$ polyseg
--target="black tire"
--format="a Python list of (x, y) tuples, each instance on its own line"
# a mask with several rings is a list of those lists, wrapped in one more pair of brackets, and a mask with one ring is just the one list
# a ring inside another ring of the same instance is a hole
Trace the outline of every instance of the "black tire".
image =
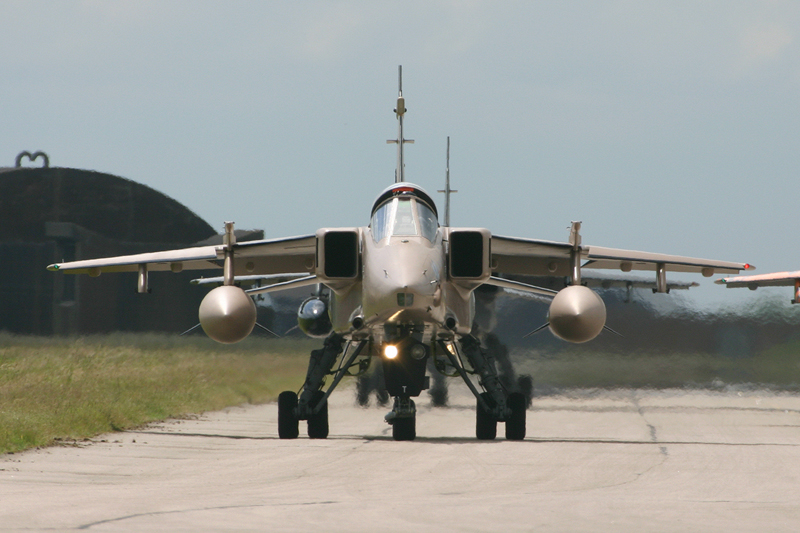
[(434, 372), (432, 375), (433, 384), (428, 391), (431, 399), (431, 404), (436, 407), (442, 407), (447, 406), (448, 400), (448, 392), (447, 383), (444, 376), (438, 372)]
[(388, 405), (390, 400), (389, 392), (384, 388), (380, 387), (376, 390), (377, 402), (379, 406), (384, 407)]
[(526, 400), (526, 405), (528, 409), (531, 408), (534, 392), (533, 378), (529, 375), (523, 375), (519, 376), (517, 381), (519, 390), (525, 396)]
[(516, 392), (509, 394), (507, 402), (512, 414), (505, 424), (506, 440), (523, 440), (526, 435), (526, 421), (527, 399), (523, 393)]
[(371, 384), (368, 376), (359, 376), (357, 379), (356, 392), (356, 396), (357, 402), (359, 406), (365, 407), (369, 405), (369, 395), (371, 391)]
[[(311, 415), (308, 420), (308, 436), (312, 439), (323, 439), (327, 438), (329, 432), (328, 413), (328, 405), (326, 400), (318, 413)], [(315, 408), (324, 396), (324, 391), (316, 391), (312, 401), (313, 408)]]
[(394, 441), (410, 441), (414, 440), (416, 436), (415, 423), (416, 418), (415, 417), (399, 418), (395, 418), (392, 423), (392, 433)]
[(284, 391), (279, 395), (278, 402), (278, 431), (280, 439), (294, 439), (298, 437), (299, 433), (299, 423), (295, 413), (298, 403), (297, 393), (291, 391)]
[(383, 366), (382, 364), (377, 364), (371, 377), (374, 389), (376, 394), (377, 404), (382, 407), (387, 406), (390, 402), (390, 396), (386, 387)]
[(443, 407), (447, 406), (448, 398), (448, 391), (446, 387), (437, 384), (429, 390), (429, 394), (431, 399), (431, 405), (435, 407)]
[[(483, 408), (480, 401), (478, 400), (476, 414), (476, 437), (480, 440), (493, 440), (496, 438), (497, 428), (497, 421), (491, 413)], [(496, 404), (489, 393), (483, 392), (481, 396), (491, 409)]]

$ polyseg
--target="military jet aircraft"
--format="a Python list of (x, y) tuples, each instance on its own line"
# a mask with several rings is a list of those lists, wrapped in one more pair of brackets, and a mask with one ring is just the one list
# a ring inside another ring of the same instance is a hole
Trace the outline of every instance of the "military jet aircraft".
[(792, 304), (800, 303), (800, 271), (791, 271), (789, 272), (781, 272), (758, 275), (728, 277), (717, 279), (714, 283), (724, 285), (728, 288), (741, 288), (746, 287), (755, 291), (758, 287), (775, 286), (794, 286), (794, 297), (791, 301)]
[[(754, 268), (747, 264), (583, 245), (580, 236), (581, 222), (572, 222), (568, 243), (492, 235), (488, 229), (440, 225), (436, 204), (424, 189), (405, 180), (403, 119), (406, 111), (401, 72), (395, 110), (398, 126), (395, 180), (378, 195), (372, 206), (367, 227), (322, 228), (312, 235), (236, 243), (233, 222), (225, 222), (224, 244), (125, 256), (52, 264), (49, 270), (94, 276), (112, 272), (138, 271), (138, 292), (147, 293), (150, 271), (222, 270), (223, 284), (207, 293), (199, 308), (199, 320), (206, 334), (220, 343), (235, 343), (250, 335), (256, 321), (255, 295), (317, 284), (315, 296), (303, 302), (298, 314), (299, 327), (310, 336), (324, 338), (323, 348), (312, 351), (305, 381), (299, 391), (281, 392), (278, 402), (278, 434), (283, 440), (299, 437), (299, 421), (306, 421), (309, 438), (326, 438), (329, 432), (327, 399), (345, 375), (362, 372), (376, 359), (382, 367), (386, 390), (395, 400), (387, 417), (395, 440), (413, 440), (416, 436), (416, 409), (413, 399), (428, 387), (427, 363), (432, 360), (437, 368), (461, 377), (476, 398), (476, 438), (496, 439), (498, 421), (504, 423), (506, 439), (522, 440), (526, 434), (527, 399), (522, 393), (507, 390), (498, 375), (495, 361), (473, 333), (476, 288), (484, 284), (551, 297), (547, 326), (553, 334), (568, 342), (581, 343), (594, 339), (605, 327), (607, 309), (598, 294), (582, 283), (581, 273), (585, 268), (653, 271), (657, 292), (668, 292), (666, 272), (731, 273)], [(507, 279), (512, 275), (568, 278), (569, 285), (558, 291)], [(248, 290), (237, 287), (237, 277), (287, 274), (286, 279)], [(333, 375), (332, 385), (323, 391), (326, 376)], [(469, 376), (478, 375), (478, 386)]]

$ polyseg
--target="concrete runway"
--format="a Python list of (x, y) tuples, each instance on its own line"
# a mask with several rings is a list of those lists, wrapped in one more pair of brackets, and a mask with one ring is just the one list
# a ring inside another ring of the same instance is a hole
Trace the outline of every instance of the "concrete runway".
[(453, 383), (451, 407), (431, 409), (426, 394), (418, 400), (417, 441), (395, 443), (383, 418), (385, 407), (356, 408), (353, 391), (341, 390), (334, 395), (330, 410), (331, 436), (328, 440), (277, 440), (276, 405), (238, 407), (188, 420), (166, 422), (135, 431), (105, 435), (90, 442), (0, 457), (0, 530), (5, 531), (377, 531), (668, 531), (797, 531), (800, 527), (800, 397), (763, 392), (719, 393), (627, 391), (538, 398), (528, 416), (528, 438), (522, 442), (474, 440), (474, 401)]

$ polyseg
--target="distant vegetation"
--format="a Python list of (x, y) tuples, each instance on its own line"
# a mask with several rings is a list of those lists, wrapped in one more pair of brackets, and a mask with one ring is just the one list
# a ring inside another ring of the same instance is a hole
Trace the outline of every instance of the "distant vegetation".
[(571, 388), (595, 388), (604, 389), (627, 388), (651, 388), (655, 389), (680, 388), (717, 390), (734, 389), (767, 389), (779, 391), (800, 392), (800, 341), (790, 341), (783, 344), (774, 345), (752, 356), (734, 357), (705, 352), (671, 353), (658, 349), (629, 351), (593, 351), (586, 345), (567, 347), (558, 352), (517, 349), (512, 352), (512, 358), (519, 373), (533, 375), (535, 394), (545, 394)]
[(274, 400), (282, 390), (296, 390), (301, 386), (308, 362), (308, 352), (317, 345), (306, 341), (256, 338), (250, 338), (236, 345), (220, 345), (204, 337), (184, 337), (150, 334), (119, 334), (68, 339), (28, 337), (0, 334), (0, 454), (54, 443), (58, 439), (79, 440), (105, 432), (135, 427), (148, 422), (246, 403), (261, 403)]

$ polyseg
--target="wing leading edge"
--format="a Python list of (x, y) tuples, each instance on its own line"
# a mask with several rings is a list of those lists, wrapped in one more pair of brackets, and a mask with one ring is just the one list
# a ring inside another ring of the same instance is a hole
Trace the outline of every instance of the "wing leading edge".
[(725, 285), (729, 288), (739, 288), (746, 287), (754, 290), (759, 287), (766, 286), (794, 286), (796, 281), (800, 281), (800, 271), (793, 271), (791, 272), (782, 272), (748, 276), (738, 276), (718, 279), (714, 283)]
[[(74, 274), (87, 274), (94, 276), (110, 272), (137, 272), (140, 265), (147, 265), (148, 271), (173, 271), (222, 269), (227, 245), (206, 246), (139, 254), (52, 264), (48, 266), (48, 270)], [(232, 248), (236, 259), (234, 270), (235, 275), (260, 274), (277, 274), (293, 272), (313, 272), (315, 264), (316, 239), (314, 235), (267, 240), (251, 241), (234, 244)]]
[(755, 291), (759, 287), (794, 286), (794, 297), (791, 301), (792, 305), (800, 303), (800, 271), (786, 272), (770, 273), (761, 275), (745, 276), (740, 276), (717, 279), (715, 283), (724, 285), (728, 288), (741, 288), (745, 287)]
[(634, 270), (655, 271), (660, 264), (665, 266), (668, 271), (675, 272), (702, 273), (706, 278), (718, 273), (737, 273), (743, 270), (752, 270), (756, 268), (749, 264), (696, 258), (673, 255), (617, 249), (594, 246), (589, 246), (585, 255), (588, 260), (582, 268), (605, 269), (618, 269), (624, 272)]
[(626, 273), (633, 270), (648, 271), (657, 271), (660, 265), (670, 272), (681, 272), (700, 273), (707, 277), (717, 274), (735, 273), (756, 268), (749, 264), (681, 256), (593, 246), (576, 246), (570, 243), (546, 241), (498, 236), (491, 236), (492, 270), (506, 274), (558, 276), (569, 275), (571, 254), (577, 249), (583, 262), (580, 268), (603, 269), (616, 269)]

